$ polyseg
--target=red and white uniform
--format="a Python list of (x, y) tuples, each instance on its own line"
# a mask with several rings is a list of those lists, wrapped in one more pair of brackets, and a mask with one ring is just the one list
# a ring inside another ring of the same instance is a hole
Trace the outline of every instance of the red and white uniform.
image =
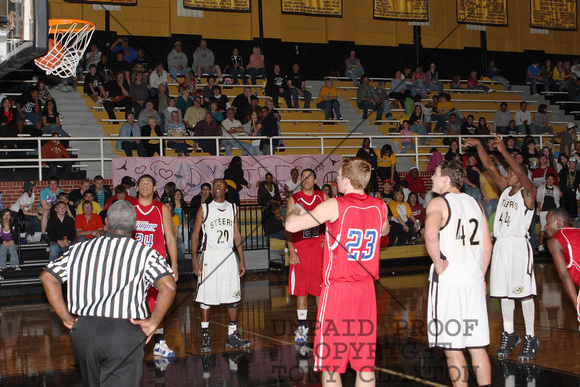
[(379, 262), (381, 229), (387, 215), (386, 205), (381, 200), (362, 194), (351, 193), (337, 199), (339, 216), (336, 221), (326, 224), (326, 243), (324, 255), (322, 296), (320, 301), (317, 320), (321, 326), (316, 331), (314, 349), (315, 360), (313, 368), (317, 371), (335, 371), (341, 373), (345, 372), (348, 362), (353, 370), (367, 372), (374, 371), (376, 344), (377, 323), (376, 302), (374, 282), (379, 276)]
[[(151, 248), (167, 259), (166, 245), (164, 236), (163, 219), (163, 205), (160, 201), (153, 200), (151, 204), (147, 206), (141, 205), (137, 200), (134, 205), (136, 213), (136, 223), (135, 230), (133, 234), (134, 239)], [(152, 313), (155, 306), (158, 292), (154, 287), (150, 287), (147, 292), (147, 304)]]
[[(567, 227), (558, 231), (554, 236), (561, 246), (569, 274), (576, 285), (580, 286), (580, 229), (577, 228)], [(580, 291), (577, 300), (577, 305), (578, 319), (580, 323)]]
[[(309, 294), (316, 296), (320, 296), (322, 281), (323, 251), (322, 245), (324, 230), (324, 225), (322, 224), (315, 227), (292, 234), (294, 247), (299, 259), (300, 263), (296, 265), (290, 265), (289, 278), (289, 294), (297, 296), (306, 296)], [(313, 195), (306, 195), (302, 190), (292, 196), (296, 204), (300, 203), (309, 212), (324, 201), (324, 195), (322, 191), (315, 190)]]

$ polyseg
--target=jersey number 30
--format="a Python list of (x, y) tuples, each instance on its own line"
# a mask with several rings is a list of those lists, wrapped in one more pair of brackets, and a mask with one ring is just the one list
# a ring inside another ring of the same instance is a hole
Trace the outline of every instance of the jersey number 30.
[(345, 247), (347, 251), (349, 261), (366, 261), (370, 260), (374, 257), (375, 249), (377, 244), (378, 234), (377, 230), (371, 229), (364, 231), (360, 229), (349, 229), (347, 234), (348, 240)]

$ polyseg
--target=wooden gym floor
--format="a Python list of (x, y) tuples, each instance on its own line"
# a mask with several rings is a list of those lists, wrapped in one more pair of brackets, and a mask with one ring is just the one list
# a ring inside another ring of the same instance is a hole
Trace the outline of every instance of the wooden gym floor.
[[(247, 351), (225, 351), (227, 320), (225, 307), (212, 308), (210, 330), (213, 352), (203, 357), (200, 352), (200, 308), (193, 303), (193, 283), (180, 283), (177, 296), (165, 326), (165, 337), (177, 356), (170, 361), (153, 359), (151, 342), (147, 345), (142, 386), (271, 386), (320, 385), (320, 375), (312, 371), (312, 356), (300, 357), (293, 343), (296, 321), (296, 300), (287, 293), (287, 277), (277, 273), (247, 274), (243, 280), (242, 301), (238, 327), (243, 336), (255, 344)], [(425, 324), (428, 292), (428, 266), (396, 268), (381, 268), (381, 278), (376, 285), (378, 308), (377, 385), (434, 385), (451, 385), (442, 351), (428, 349)], [(536, 335), (542, 343), (534, 362), (520, 363), (516, 358), (522, 348), (521, 343), (507, 359), (500, 360), (495, 356), (502, 327), (499, 301), (488, 298), (491, 344), (488, 350), (492, 361), (493, 385), (509, 386), (580, 385), (580, 363), (577, 359), (580, 337), (576, 313), (571, 302), (563, 292), (559, 278), (550, 258), (546, 257), (534, 266), (539, 290), (536, 305)], [(72, 354), (69, 334), (43, 297), (32, 296), (0, 300), (0, 386), (81, 386), (82, 382)], [(523, 337), (524, 327), (520, 305), (516, 305), (516, 332)], [(308, 319), (312, 328), (316, 315), (316, 308), (313, 298), (310, 303)], [(350, 370), (343, 379), (346, 385), (354, 385), (354, 373)], [(470, 385), (476, 385), (472, 374)]]

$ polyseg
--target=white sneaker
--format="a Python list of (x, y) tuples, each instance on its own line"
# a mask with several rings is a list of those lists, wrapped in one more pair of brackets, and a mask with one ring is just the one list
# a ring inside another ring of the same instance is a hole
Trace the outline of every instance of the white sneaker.
[(545, 252), (545, 248), (544, 245), (539, 245), (538, 250), (538, 252)]
[(165, 341), (159, 341), (161, 342), (155, 344), (153, 354), (155, 356), (160, 356), (166, 358), (171, 358), (175, 357), (175, 353), (168, 347)]
[(307, 342), (309, 328), (306, 326), (299, 326), (295, 332), (295, 343), (298, 344), (302, 344)]
[(26, 235), (26, 239), (27, 243), (33, 243), (34, 241), (34, 236), (32, 235)]

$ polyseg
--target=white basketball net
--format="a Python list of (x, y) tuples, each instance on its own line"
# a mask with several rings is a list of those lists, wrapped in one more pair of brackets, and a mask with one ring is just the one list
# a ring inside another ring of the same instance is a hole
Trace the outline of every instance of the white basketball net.
[(56, 75), (62, 78), (67, 78), (76, 75), (76, 69), (78, 64), (85, 52), (95, 29), (95, 25), (93, 23), (80, 20), (49, 20), (49, 37), (51, 41), (49, 45), (49, 50), (45, 56), (35, 59), (35, 63), (49, 75)]

